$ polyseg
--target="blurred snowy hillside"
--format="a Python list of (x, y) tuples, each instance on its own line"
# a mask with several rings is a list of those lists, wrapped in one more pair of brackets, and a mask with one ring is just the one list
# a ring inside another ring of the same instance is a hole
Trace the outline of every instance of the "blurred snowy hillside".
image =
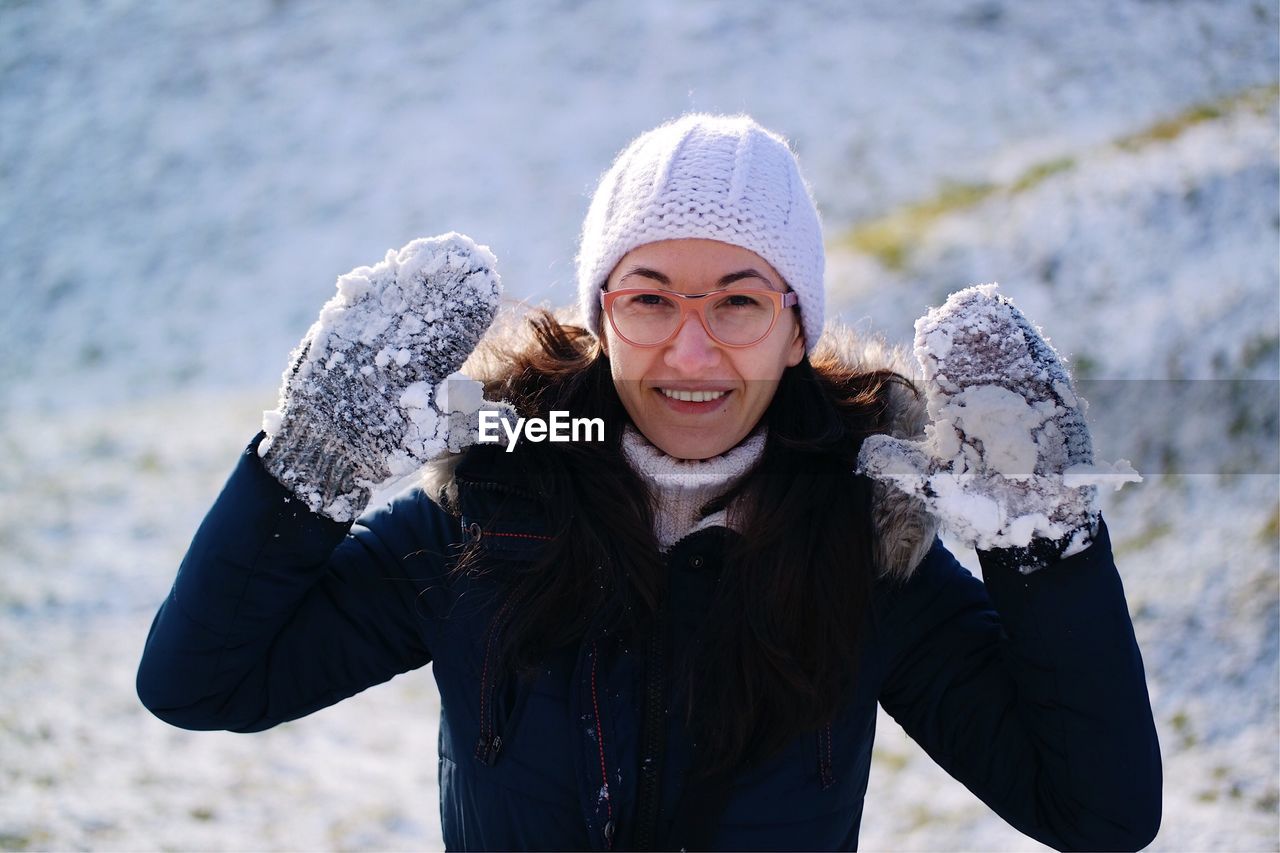
[[(151, 719), (134, 698), (132, 678), (146, 630), (197, 523), (273, 395), (284, 362), (342, 273), (418, 236), (459, 229), (494, 248), (510, 296), (561, 305), (571, 301), (576, 232), (595, 179), (632, 135), (688, 110), (748, 113), (791, 138), (825, 217), (832, 309), (855, 327), (908, 341), (913, 319), (956, 287), (995, 279), (1072, 359), (1092, 401), (1101, 455), (1130, 457), (1148, 479), (1105, 500), (1148, 674), (1166, 762), (1166, 821), (1152, 849), (1277, 849), (1280, 836), (1280, 12), (1276, 0), (1087, 0), (1061, 4), (966, 0), (764, 3), (285, 2), (219, 4), (57, 1), (0, 5), (0, 521), (0, 849), (408, 849), (438, 846), (434, 683), (421, 672), (264, 735), (185, 734)], [(863, 827), (864, 849), (1025, 849), (1033, 847), (939, 770), (883, 716)]]

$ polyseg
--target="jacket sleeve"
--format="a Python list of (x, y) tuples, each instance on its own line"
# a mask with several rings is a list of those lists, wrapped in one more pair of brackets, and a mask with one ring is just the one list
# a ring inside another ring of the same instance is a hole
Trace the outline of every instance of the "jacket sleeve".
[(880, 698), (882, 706), (937, 762), (1016, 829), (1055, 849), (1140, 849), (1155, 837), (1161, 817), (1161, 761), (1142, 663), (1104, 523), (1094, 543), (1084, 551), (1025, 576), (987, 552), (979, 554), (986, 586), (967, 573), (938, 541), (910, 581), (892, 595), (880, 625), (891, 650)]
[(433, 625), (424, 594), (443, 570), (453, 526), (447, 514), (417, 491), (348, 525), (313, 514), (262, 468), (257, 452), (258, 436), (244, 454), (194, 537), (171, 590), (152, 623), (137, 676), (137, 691), (144, 705), (158, 717), (182, 729), (258, 731), (310, 713), (430, 661)]

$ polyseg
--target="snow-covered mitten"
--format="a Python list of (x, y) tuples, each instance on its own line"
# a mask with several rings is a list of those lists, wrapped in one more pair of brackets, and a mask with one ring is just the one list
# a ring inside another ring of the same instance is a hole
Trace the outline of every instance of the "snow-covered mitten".
[(1055, 350), (1017, 308), (991, 284), (960, 290), (915, 323), (915, 354), (923, 372), (927, 408), (931, 421), (923, 441), (911, 442), (880, 435), (867, 437), (860, 451), (857, 470), (920, 499), (959, 539), (978, 549), (1025, 549), (1024, 572), (1042, 566), (1047, 557), (1067, 556), (1087, 547), (1097, 526), (1096, 483), (1109, 482), (1116, 486), (1139, 478), (1123, 459), (1114, 466), (1094, 466), (1091, 438), (1084, 417), (1085, 402), (1074, 392), (1068, 369)]
[(456, 373), (495, 317), (501, 289), (493, 254), (464, 235), (453, 233), (415, 240), (371, 267), (360, 267), (337, 279), (337, 289), (292, 355), (283, 378), (278, 409), (264, 413), (265, 438), (258, 447), (265, 469), (316, 512), (338, 521), (350, 521), (366, 507), (372, 487), (411, 472), (448, 449), (458, 450), (475, 439), (466, 428), (483, 402), (479, 384)]

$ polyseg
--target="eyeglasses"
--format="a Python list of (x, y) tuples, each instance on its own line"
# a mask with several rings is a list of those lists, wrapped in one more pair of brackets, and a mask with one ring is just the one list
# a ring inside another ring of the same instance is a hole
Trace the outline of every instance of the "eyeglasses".
[(617, 335), (631, 345), (642, 347), (660, 346), (675, 336), (689, 313), (695, 313), (710, 337), (721, 345), (735, 348), (752, 346), (769, 335), (781, 311), (798, 305), (798, 296), (793, 292), (784, 293), (765, 289), (719, 290), (695, 295), (657, 289), (623, 289), (615, 291), (602, 291), (600, 297), (603, 310)]

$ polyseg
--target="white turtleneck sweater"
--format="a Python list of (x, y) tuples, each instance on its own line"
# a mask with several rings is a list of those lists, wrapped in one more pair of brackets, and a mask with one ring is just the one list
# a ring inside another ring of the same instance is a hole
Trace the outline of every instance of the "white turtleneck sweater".
[(631, 426), (624, 430), (622, 445), (624, 455), (632, 467), (650, 488), (656, 500), (655, 531), (661, 549), (665, 552), (691, 532), (715, 526), (727, 526), (726, 511), (722, 510), (705, 517), (699, 517), (699, 509), (709, 501), (725, 493), (757, 464), (763, 452), (765, 441), (764, 431), (757, 431), (724, 454), (704, 460), (681, 460), (670, 456), (654, 446)]

